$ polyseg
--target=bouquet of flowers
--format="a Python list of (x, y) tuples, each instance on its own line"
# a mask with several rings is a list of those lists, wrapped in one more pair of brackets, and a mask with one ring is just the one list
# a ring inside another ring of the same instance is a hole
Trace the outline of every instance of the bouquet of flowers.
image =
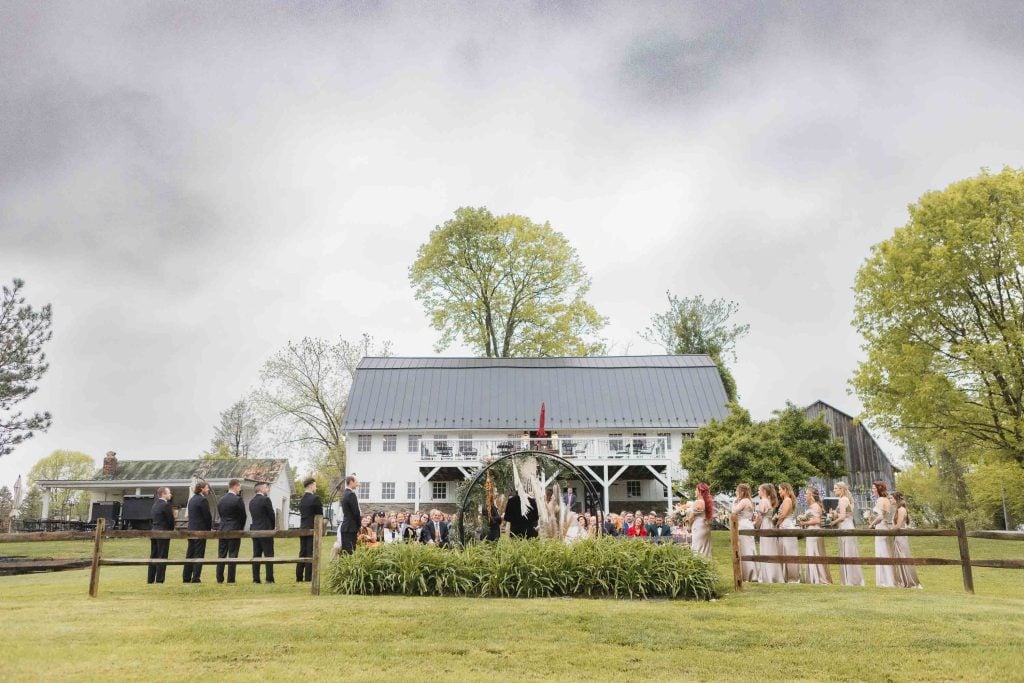
[(797, 524), (802, 525), (806, 524), (811, 520), (811, 515), (807, 513), (804, 513), (797, 516), (796, 519)]
[(830, 527), (834, 525), (838, 517), (837, 511), (832, 510), (825, 515), (822, 520), (822, 527)]
[(777, 525), (778, 523), (779, 517), (777, 512), (771, 515), (771, 521), (773, 525)]
[(869, 523), (872, 517), (872, 511), (867, 509), (862, 511), (862, 517), (865, 523)]
[(688, 524), (691, 518), (691, 514), (689, 510), (690, 503), (676, 503), (671, 519), (673, 524), (677, 526), (684, 526)]

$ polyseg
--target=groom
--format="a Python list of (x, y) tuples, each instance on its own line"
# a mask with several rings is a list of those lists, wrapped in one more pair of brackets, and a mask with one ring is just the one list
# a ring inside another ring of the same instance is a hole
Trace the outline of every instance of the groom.
[(529, 508), (526, 514), (522, 514), (521, 499), (517, 491), (513, 491), (507, 502), (504, 515), (504, 520), (509, 523), (510, 527), (509, 533), (511, 537), (526, 538), (534, 538), (538, 536), (537, 526), (539, 515), (535, 498), (528, 497)]

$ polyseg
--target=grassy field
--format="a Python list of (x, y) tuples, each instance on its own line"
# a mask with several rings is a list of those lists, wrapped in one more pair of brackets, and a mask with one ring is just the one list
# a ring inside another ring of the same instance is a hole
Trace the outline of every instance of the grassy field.
[[(926, 567), (919, 570), (926, 590), (910, 590), (792, 585), (752, 586), (713, 602), (583, 600), (496, 600), (437, 598), (310, 596), (307, 584), (295, 585), (292, 565), (281, 565), (276, 585), (252, 585), (248, 567), (239, 567), (240, 584), (218, 586), (207, 566), (203, 585), (181, 585), (179, 567), (170, 567), (166, 585), (145, 585), (145, 567), (103, 568), (98, 600), (87, 597), (88, 571), (0, 578), (0, 680), (113, 679), (191, 679), (203, 676), (231, 679), (315, 677), (397, 681), (506, 679), (511, 680), (1021, 680), (1020, 653), (1024, 651), (1024, 571), (975, 569), (976, 596), (963, 593), (958, 567)], [(2, 544), (0, 555), (85, 556), (91, 551), (89, 543)], [(971, 541), (972, 557), (1019, 557), (1024, 554), (1018, 542)], [(913, 539), (915, 555), (955, 557), (955, 539)], [(105, 544), (106, 556), (146, 556), (148, 547), (145, 541), (116, 541)], [(730, 576), (727, 534), (716, 532), (714, 552), (726, 585)], [(297, 554), (297, 540), (278, 541), (278, 555)], [(185, 542), (172, 542), (172, 556), (183, 556)], [(863, 539), (862, 553), (870, 555), (868, 539)]]

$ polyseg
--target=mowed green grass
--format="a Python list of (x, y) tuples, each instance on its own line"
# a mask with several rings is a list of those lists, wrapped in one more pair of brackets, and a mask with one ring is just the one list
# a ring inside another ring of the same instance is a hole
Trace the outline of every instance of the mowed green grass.
[[(976, 596), (963, 593), (959, 567), (919, 568), (925, 590), (853, 588), (795, 585), (749, 586), (744, 592), (729, 592), (728, 536), (715, 532), (714, 551), (726, 591), (718, 601), (513, 600), (437, 598), (310, 596), (308, 584), (295, 584), (293, 565), (277, 566), (277, 585), (252, 585), (249, 567), (240, 567), (238, 585), (216, 585), (212, 567), (205, 568), (203, 585), (181, 585), (179, 567), (169, 568), (166, 585), (145, 585), (145, 567), (103, 568), (98, 600), (87, 597), (88, 571), (0, 578), (0, 680), (117, 679), (296, 679), (300, 677), (373, 681), (492, 680), (628, 681), (657, 680), (1019, 680), (1024, 677), (1024, 571), (975, 569)], [(0, 544), (1, 555), (86, 556), (89, 543)], [(972, 540), (972, 554), (978, 558), (1024, 557), (1022, 543)], [(955, 539), (913, 539), (916, 556), (956, 557)], [(146, 541), (116, 541), (105, 544), (106, 556), (134, 557), (148, 554)], [(277, 555), (296, 555), (297, 540), (277, 541)], [(174, 541), (171, 556), (183, 556), (185, 543)], [(862, 539), (862, 554), (871, 555), (870, 539)], [(243, 540), (243, 556), (252, 548)], [(865, 568), (870, 584), (874, 569)]]

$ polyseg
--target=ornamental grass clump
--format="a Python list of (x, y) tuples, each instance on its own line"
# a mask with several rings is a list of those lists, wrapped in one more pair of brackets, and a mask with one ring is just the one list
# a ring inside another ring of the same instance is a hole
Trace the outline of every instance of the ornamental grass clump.
[(363, 549), (335, 559), (327, 569), (325, 583), (329, 591), (344, 594), (390, 594), (420, 596), (457, 596), (517, 598), (557, 597), (670, 598), (709, 599), (718, 596), (718, 574), (710, 561), (679, 545), (624, 541), (620, 539), (585, 540), (569, 545), (554, 541), (504, 539), (496, 543), (475, 544), (461, 550), (443, 550), (432, 546), (398, 543)]

